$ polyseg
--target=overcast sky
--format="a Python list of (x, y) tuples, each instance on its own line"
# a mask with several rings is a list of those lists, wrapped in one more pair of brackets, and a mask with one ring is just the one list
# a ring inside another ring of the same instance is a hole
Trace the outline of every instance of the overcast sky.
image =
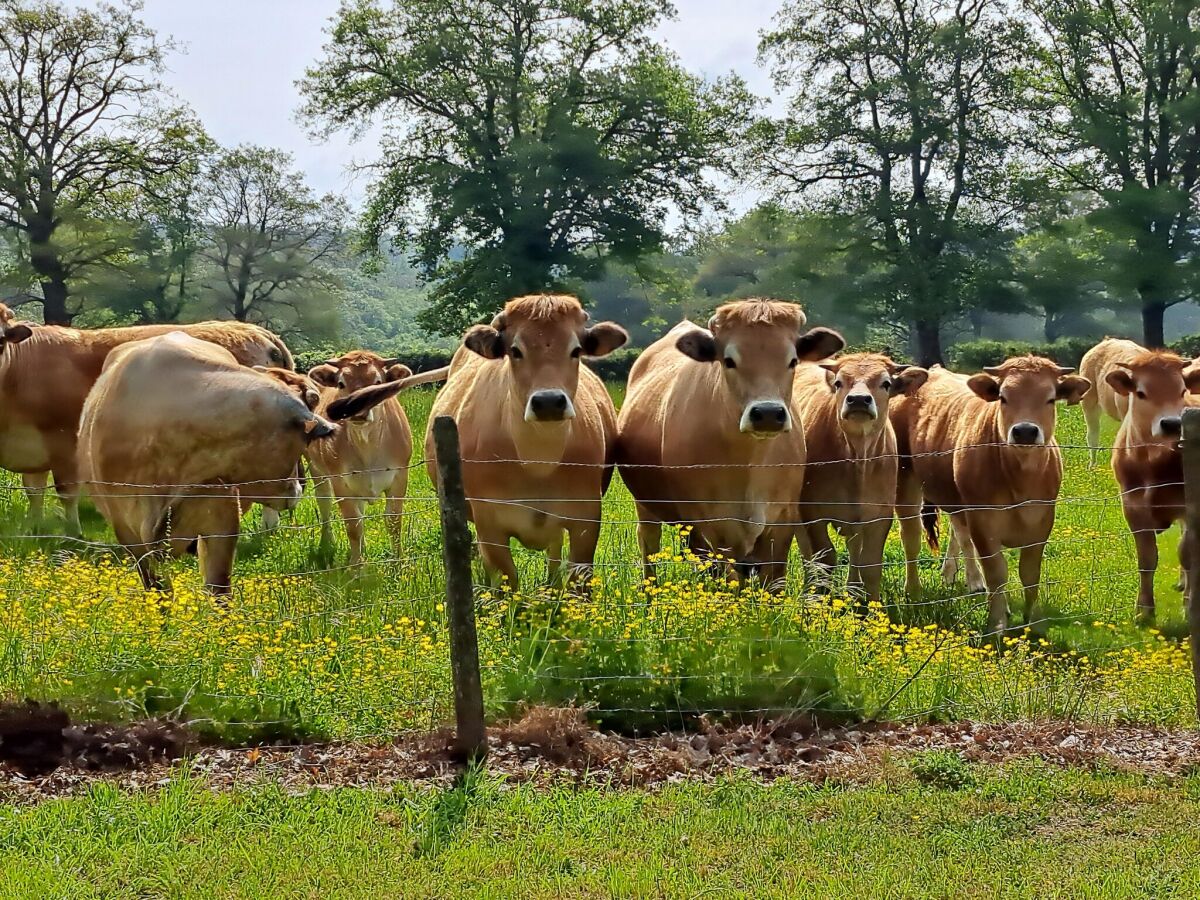
[[(294, 115), (300, 99), (294, 84), (306, 67), (319, 58), (327, 23), (338, 7), (338, 0), (145, 0), (143, 19), (162, 35), (170, 35), (186, 46), (186, 52), (170, 57), (166, 83), (195, 110), (212, 136), (225, 146), (245, 142), (277, 147), (293, 153), (315, 189), (345, 194), (353, 202), (361, 198), (363, 186), (348, 177), (347, 164), (372, 160), (376, 149), (367, 142), (352, 145), (344, 135), (322, 143), (312, 141)], [(690, 70), (714, 77), (733, 69), (743, 75), (756, 93), (767, 94), (770, 80), (754, 65), (758, 32), (768, 25), (781, 0), (675, 0), (680, 16), (661, 30), (664, 38)]]

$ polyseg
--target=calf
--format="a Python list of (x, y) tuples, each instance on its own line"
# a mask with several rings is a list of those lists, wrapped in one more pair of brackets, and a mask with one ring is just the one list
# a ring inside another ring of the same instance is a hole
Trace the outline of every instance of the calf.
[(1020, 548), (1019, 574), (1025, 593), (1025, 623), (1033, 622), (1045, 546), (1053, 526), (1056, 501), (1062, 478), (1061, 454), (1055, 441), (1056, 401), (1078, 403), (1091, 387), (1087, 380), (1045, 358), (1026, 355), (965, 379), (943, 370), (932, 370), (926, 384), (910, 397), (896, 398), (891, 415), (901, 454), (898, 501), (907, 566), (907, 589), (912, 598), (921, 595), (917, 559), (920, 549), (922, 500), (947, 511), (965, 544), (964, 551), (980, 559), (988, 592), (988, 630), (996, 633), (1008, 627), (1006, 548)]
[[(1182, 430), (1182, 412), (1185, 406), (1198, 404), (1192, 395), (1200, 393), (1200, 368), (1176, 355), (1165, 351), (1142, 351), (1127, 361), (1115, 363), (1104, 379), (1126, 408), (1114, 445), (1111, 462), (1121, 491), (1123, 513), (1134, 537), (1140, 578), (1136, 608), (1140, 617), (1153, 620), (1155, 612), (1154, 578), (1158, 563), (1157, 535), (1184, 518), (1184, 495), (1182, 461), (1179, 446)], [(1180, 543), (1182, 570), (1188, 571), (1186, 540)]]
[(1130, 340), (1107, 338), (1085, 353), (1080, 364), (1080, 375), (1089, 379), (1094, 386), (1083, 399), (1082, 406), (1087, 426), (1087, 441), (1091, 466), (1095, 465), (1099, 457), (1101, 420), (1102, 414), (1119, 423), (1124, 420), (1129, 404), (1128, 398), (1112, 387), (1107, 378), (1110, 374), (1121, 369), (1146, 352), (1145, 348)]
[[(385, 516), (394, 552), (399, 553), (402, 530), (402, 519), (413, 440), (406, 413), (392, 391), (374, 391), (375, 405), (359, 413), (350, 412), (338, 434), (325, 441), (310, 443), (306, 452), (314, 480), (322, 525), (321, 542), (323, 550), (332, 546), (332, 501), (336, 497), (349, 540), (349, 565), (361, 564), (364, 554), (363, 520), (367, 505), (382, 494), (386, 495)], [(384, 385), (395, 386), (395, 393), (411, 384), (423, 383), (445, 375), (446, 369), (414, 377), (407, 366), (365, 350), (355, 350), (311, 368), (307, 375), (322, 388), (318, 413), (325, 414), (331, 405), (355, 395), (365, 398), (364, 389)]]
[(917, 390), (929, 376), (925, 369), (898, 364), (880, 354), (864, 353), (845, 356), (832, 362), (800, 365), (796, 368), (794, 401), (800, 412), (808, 452), (800, 508), (800, 546), (817, 570), (826, 570), (837, 558), (828, 532), (831, 524), (846, 537), (850, 569), (849, 584), (860, 586), (868, 602), (879, 600), (884, 548), (894, 514), (898, 464), (895, 433), (887, 416), (890, 398)]
[(572, 578), (584, 577), (593, 564), (600, 526), (602, 497), (611, 479), (616, 429), (616, 411), (602, 380), (581, 363), (583, 357), (602, 357), (623, 345), (629, 336), (611, 321), (592, 324), (577, 298), (563, 295), (534, 295), (510, 300), (490, 325), (473, 326), (452, 359), (446, 385), (433, 403), (426, 438), (426, 462), (431, 479), (438, 480), (433, 425), (438, 416), (452, 416), (458, 424), (465, 486), (484, 567), (515, 591), (519, 583), (509, 543), (514, 538), (530, 549), (548, 551), (551, 578), (560, 575), (564, 534), (568, 539)]
[(633, 366), (619, 421), (618, 466), (637, 503), (640, 547), (649, 577), (653, 557), (660, 551), (662, 523), (688, 524), (693, 550), (733, 558), (744, 570), (756, 567), (763, 583), (778, 583), (786, 573), (787, 552), (795, 530), (806, 455), (804, 428), (794, 397), (794, 370), (799, 363), (821, 360), (842, 349), (842, 336), (823, 327), (804, 331), (806, 316), (796, 304), (757, 299), (723, 304), (703, 329), (685, 320), (648, 348)]

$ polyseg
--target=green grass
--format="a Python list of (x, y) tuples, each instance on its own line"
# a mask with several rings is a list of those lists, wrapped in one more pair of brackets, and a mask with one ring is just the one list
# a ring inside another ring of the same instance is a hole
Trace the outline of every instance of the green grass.
[(656, 792), (513, 786), (478, 778), (457, 789), (437, 790), (403, 786), (390, 793), (345, 789), (289, 797), (276, 788), (217, 795), (186, 776), (150, 793), (124, 793), (102, 784), (77, 798), (48, 801), (32, 808), (0, 808), (0, 898), (62, 898), (463, 897), (976, 897), (1145, 898), (1193, 897), (1200, 893), (1200, 777), (1168, 779), (1051, 769), (1033, 762), (973, 770), (965, 783), (951, 788), (921, 784), (899, 761), (865, 784), (725, 781), (712, 785), (675, 785)]
[[(1172, 532), (1162, 538), (1157, 631), (1137, 626), (1133, 613), (1137, 574), (1132, 544), (1109, 467), (1088, 468), (1086, 450), (1067, 448), (1063, 496), (1044, 571), (1045, 639), (1017, 642), (988, 657), (978, 647), (986, 603), (938, 580), (939, 560), (926, 553), (921, 562), (927, 597), (914, 605), (903, 597), (903, 556), (895, 531), (888, 546), (883, 609), (864, 621), (839, 608), (843, 600), (806, 594), (797, 559), (783, 599), (731, 592), (684, 560), (667, 565), (653, 590), (640, 581), (632, 500), (618, 477), (606, 498), (594, 596), (589, 601), (540, 590), (545, 560), (538, 554), (517, 552), (525, 593), (516, 599), (482, 594), (478, 607), (486, 695), (490, 714), (503, 716), (523, 701), (588, 704), (597, 720), (616, 728), (679, 726), (703, 710), (755, 715), (762, 711), (817, 709), (841, 716), (1003, 720), (1051, 717), (1181, 724), (1194, 722), (1194, 691), (1181, 639), (1184, 628)], [(199, 591), (193, 561), (174, 565), (177, 599), (165, 612), (143, 594), (124, 560), (104, 548), (112, 534), (93, 511), (84, 518), (89, 547), (55, 537), (25, 537), (24, 498), (14, 489), (1, 519), (0, 695), (60, 698), (85, 715), (109, 718), (173, 712), (238, 738), (259, 730), (371, 739), (446, 721), (450, 698), (442, 598), (441, 544), (434, 493), (419, 456), (433, 392), (415, 389), (403, 397), (417, 440), (402, 555), (394, 559), (377, 505), (368, 524), (368, 566), (350, 571), (340, 522), (333, 557), (320, 551), (315, 504), (308, 498), (279, 534), (257, 534), (258, 513), (249, 514), (235, 572), (235, 597), (224, 611)], [(1065, 446), (1084, 443), (1083, 419), (1077, 407), (1063, 410), (1057, 437)]]

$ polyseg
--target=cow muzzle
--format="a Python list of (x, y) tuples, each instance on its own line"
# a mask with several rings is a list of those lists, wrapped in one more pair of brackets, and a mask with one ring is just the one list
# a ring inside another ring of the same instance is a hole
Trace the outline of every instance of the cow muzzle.
[(526, 422), (556, 422), (573, 419), (576, 414), (573, 404), (569, 396), (563, 390), (539, 390), (531, 393), (526, 404), (525, 417)]
[(844, 398), (841, 411), (842, 419), (858, 419), (875, 420), (878, 416), (878, 412), (874, 397), (868, 393), (849, 394)]
[(1177, 439), (1181, 437), (1182, 431), (1182, 420), (1180, 416), (1163, 416), (1157, 420), (1152, 431), (1153, 436), (1162, 438)]
[(1040, 446), (1045, 444), (1045, 438), (1042, 428), (1035, 423), (1027, 422), (1020, 422), (1011, 426), (1008, 435), (1008, 444), (1016, 446)]
[(762, 437), (767, 437), (791, 430), (792, 425), (790, 413), (783, 403), (776, 401), (759, 401), (749, 404), (744, 410), (740, 424), (740, 432)]

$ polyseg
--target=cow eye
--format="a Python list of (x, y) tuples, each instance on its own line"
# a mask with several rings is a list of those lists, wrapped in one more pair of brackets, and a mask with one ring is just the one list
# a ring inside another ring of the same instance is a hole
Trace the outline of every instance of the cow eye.
[(575, 359), (579, 358), (582, 354), (582, 347), (578, 346), (574, 347), (570, 354), (571, 358)]
[(728, 369), (736, 369), (737, 365), (734, 359), (730, 357), (724, 357), (724, 366)]
[(798, 364), (798, 358), (794, 358), (790, 360), (788, 365), (789, 369), (794, 369)]
[(511, 358), (515, 360), (519, 360), (523, 358), (523, 354), (519, 348), (514, 345), (510, 350), (510, 354)]
[(1135, 396), (1140, 399), (1146, 399), (1146, 392), (1140, 389), (1135, 390)]
[(880, 386), (883, 391), (890, 391), (892, 386), (892, 382), (888, 381), (883, 381)]
[(834, 382), (833, 386), (834, 390), (842, 390), (843, 384), (839, 379)]
[(339, 388), (345, 388), (346, 384), (345, 378), (343, 376), (339, 376), (337, 383)]
[(1007, 405), (1007, 400), (1008, 399), (1003, 396), (999, 397), (999, 402), (1003, 405)]

